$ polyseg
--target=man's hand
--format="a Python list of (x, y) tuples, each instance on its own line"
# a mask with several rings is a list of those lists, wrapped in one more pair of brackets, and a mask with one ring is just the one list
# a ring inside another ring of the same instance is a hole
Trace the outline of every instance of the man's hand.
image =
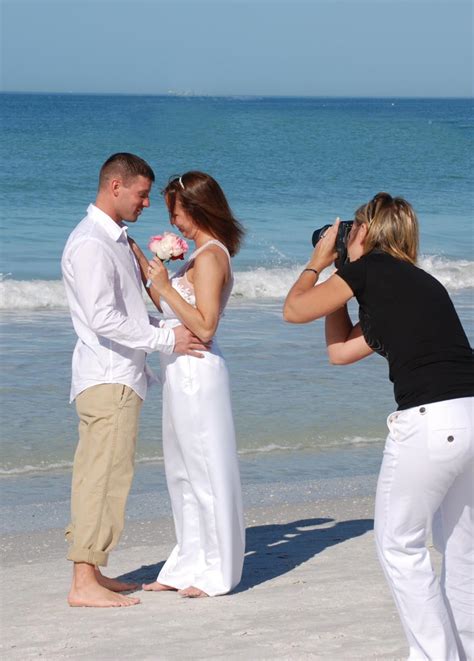
[(173, 331), (175, 335), (175, 343), (174, 352), (177, 353), (189, 355), (200, 358), (204, 357), (200, 351), (205, 351), (209, 349), (211, 343), (204, 344), (199, 338), (194, 335), (184, 326), (181, 325), (173, 328)]

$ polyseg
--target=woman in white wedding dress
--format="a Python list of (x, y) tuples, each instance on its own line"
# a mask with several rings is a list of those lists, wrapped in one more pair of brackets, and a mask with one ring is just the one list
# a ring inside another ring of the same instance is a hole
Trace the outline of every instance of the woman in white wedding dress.
[[(239, 583), (242, 572), (245, 544), (241, 489), (227, 367), (214, 337), (233, 285), (231, 258), (238, 250), (244, 230), (233, 216), (219, 183), (205, 173), (193, 171), (171, 180), (163, 192), (170, 215), (170, 222), (187, 239), (195, 242), (195, 249), (184, 264), (171, 278), (158, 257), (149, 263), (146, 274), (151, 283), (150, 294), (154, 302), (164, 315), (164, 323), (169, 326), (183, 324), (210, 347), (201, 357), (189, 355), (160, 355), (163, 389), (163, 447), (166, 477), (172, 506), (177, 542), (154, 583), (142, 586), (148, 591), (177, 590), (184, 597), (216, 596), (227, 593)], [(143, 269), (145, 255), (137, 253), (138, 248), (132, 245)]]

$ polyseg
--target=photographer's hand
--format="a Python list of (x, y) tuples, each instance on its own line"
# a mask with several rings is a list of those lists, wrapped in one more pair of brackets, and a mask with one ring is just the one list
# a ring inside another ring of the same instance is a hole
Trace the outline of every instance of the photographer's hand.
[(320, 271), (327, 267), (337, 258), (336, 243), (336, 238), (340, 221), (339, 217), (319, 240), (307, 265), (290, 290), (284, 303), (283, 314), (285, 320), (294, 323), (306, 323), (335, 312), (347, 302), (353, 296), (353, 292), (346, 282), (336, 274), (333, 275), (320, 285), (315, 286), (318, 280)]
[(332, 264), (337, 259), (336, 240), (340, 220), (338, 217), (334, 224), (326, 230), (317, 243), (314, 249), (311, 257), (306, 268), (317, 270), (319, 274), (324, 269)]

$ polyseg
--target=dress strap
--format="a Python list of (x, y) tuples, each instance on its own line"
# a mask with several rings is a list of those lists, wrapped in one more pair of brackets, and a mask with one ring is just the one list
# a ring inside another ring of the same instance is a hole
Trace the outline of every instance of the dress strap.
[(211, 245), (215, 245), (221, 248), (227, 255), (229, 264), (230, 282), (233, 283), (233, 272), (231, 259), (230, 254), (228, 250), (224, 244), (216, 239), (211, 239), (204, 244), (199, 248), (194, 251), (189, 257), (185, 264), (176, 275), (183, 275), (186, 282), (189, 287), (193, 289), (193, 285), (189, 281), (187, 277), (187, 272), (190, 267), (192, 263), (199, 254)]
[(231, 261), (230, 254), (226, 246), (221, 242), (216, 239), (211, 239), (204, 244), (199, 248), (194, 251), (189, 257), (189, 261), (194, 260), (197, 256), (199, 254), (210, 245), (215, 245), (221, 248), (226, 254), (228, 258), (230, 265)]

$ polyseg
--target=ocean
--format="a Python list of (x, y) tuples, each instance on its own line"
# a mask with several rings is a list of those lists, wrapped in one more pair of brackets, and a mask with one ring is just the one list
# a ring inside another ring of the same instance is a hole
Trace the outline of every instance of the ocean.
[[(283, 322), (281, 311), (285, 295), (310, 254), (312, 231), (338, 217), (350, 219), (357, 207), (381, 190), (406, 197), (416, 209), (421, 226), (421, 266), (438, 278), (449, 290), (471, 342), (474, 336), (473, 187), (473, 102), (468, 99), (374, 99), (60, 95), (0, 94), (2, 159), (2, 234), (0, 260), (1, 459), (2, 529), (11, 530), (20, 525), (22, 507), (50, 503), (42, 522), (30, 520), (32, 526), (66, 523), (70, 473), (77, 436), (75, 408), (68, 404), (71, 356), (75, 341), (60, 277), (60, 257), (66, 238), (95, 197), (99, 167), (112, 152), (136, 152), (151, 164), (157, 175), (150, 206), (130, 233), (144, 246), (149, 236), (167, 228), (168, 218), (160, 193), (169, 176), (195, 168), (210, 172), (221, 184), (236, 215), (247, 230), (245, 244), (233, 262), (237, 284), (219, 330), (219, 343), (226, 356), (231, 376), (234, 410), (244, 489), (250, 499), (255, 485), (278, 497), (274, 484), (352, 477), (360, 490), (372, 491), (386, 433), (385, 418), (395, 407), (386, 362), (379, 355), (346, 367), (329, 366), (325, 353), (323, 321), (297, 327)], [(143, 408), (133, 495), (147, 491), (165, 492), (161, 443), (161, 395), (158, 387), (152, 390)], [(150, 356), (150, 365), (159, 372), (157, 356)]]

